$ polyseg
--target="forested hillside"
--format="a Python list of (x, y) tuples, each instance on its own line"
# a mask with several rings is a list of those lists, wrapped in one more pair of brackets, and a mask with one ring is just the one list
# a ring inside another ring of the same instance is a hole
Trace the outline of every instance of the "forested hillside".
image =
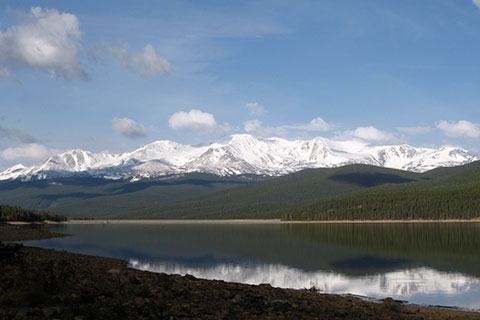
[(193, 174), (134, 182), (84, 178), (65, 178), (54, 181), (8, 182), (0, 184), (0, 203), (62, 214), (72, 218), (84, 217), (105, 219), (203, 219), (282, 218), (291, 220), (372, 219), (413, 219), (470, 218), (479, 216), (479, 196), (480, 166), (478, 162), (460, 167), (436, 169), (423, 174), (366, 165), (351, 165), (335, 168), (307, 169), (296, 173), (274, 178), (252, 176), (220, 177), (211, 175)]
[(135, 182), (120, 180), (111, 180), (88, 178), (63, 178), (52, 181), (39, 180), (26, 182), (16, 181), (0, 182), (0, 203), (15, 206), (19, 206), (30, 209), (45, 210), (66, 215), (70, 218), (79, 217), (103, 217), (115, 214), (120, 214), (153, 206), (159, 204), (164, 204), (196, 198), (241, 185), (251, 183), (263, 177), (238, 176), (234, 177), (221, 177), (203, 174), (190, 174), (178, 176), (166, 177), (162, 179), (146, 180)]
[(237, 187), (195, 199), (156, 205), (148, 208), (113, 215), (109, 218), (126, 218), (135, 217), (141, 219), (209, 219), (258, 218), (280, 218), (287, 212), (307, 203), (350, 193), (375, 186), (389, 184), (402, 184), (414, 181), (421, 181), (430, 178), (424, 174), (410, 172), (366, 165), (349, 165), (344, 167), (332, 168), (308, 169), (292, 174)]
[(25, 209), (20, 207), (14, 206), (0, 205), (0, 221), (3, 222), (13, 221), (34, 222), (38, 222), (47, 220), (50, 221), (63, 221), (67, 220), (67, 217), (63, 215), (60, 215), (45, 211), (33, 210)]
[(378, 187), (345, 196), (320, 201), (290, 211), (283, 217), (287, 220), (356, 220), (371, 219), (375, 220), (382, 219), (471, 219), (480, 217), (480, 161), (458, 168), (437, 170), (428, 174), (433, 177), (438, 177), (427, 181), (408, 183), (403, 185)]

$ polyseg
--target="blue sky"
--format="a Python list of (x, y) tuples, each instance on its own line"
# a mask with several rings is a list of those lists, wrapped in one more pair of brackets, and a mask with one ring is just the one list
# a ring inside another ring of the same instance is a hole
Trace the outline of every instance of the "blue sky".
[(191, 144), (206, 143), (220, 137), (238, 133), (248, 133), (263, 137), (307, 138), (321, 136), (336, 139), (362, 139), (375, 144), (407, 143), (416, 146), (458, 145), (478, 153), (480, 136), (480, 0), (328, 1), (17, 1), (0, 2), (0, 170), (17, 163), (31, 164), (41, 161), (53, 153), (75, 148), (97, 151), (124, 152), (156, 140), (165, 139)]

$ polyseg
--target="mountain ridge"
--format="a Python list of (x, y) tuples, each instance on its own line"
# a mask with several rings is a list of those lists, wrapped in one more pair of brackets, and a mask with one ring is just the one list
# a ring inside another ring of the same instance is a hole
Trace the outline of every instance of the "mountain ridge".
[(289, 140), (281, 138), (259, 138), (246, 134), (239, 134), (227, 137), (202, 146), (185, 145), (166, 140), (155, 141), (130, 152), (115, 154), (105, 152), (97, 153), (76, 149), (52, 156), (44, 162), (30, 167), (25, 167), (20, 164), (12, 167), (0, 173), (0, 180), (14, 180), (19, 179), (24, 181), (76, 176), (85, 176), (108, 179), (126, 179), (133, 181), (171, 175), (197, 172), (225, 176), (248, 174), (268, 176), (279, 176), (310, 168), (329, 168), (355, 164), (364, 164), (416, 172), (423, 172), (439, 167), (450, 167), (466, 164), (480, 159), (479, 157), (463, 149), (449, 146), (438, 148), (418, 148), (406, 144), (378, 146), (369, 144), (360, 140), (345, 140), (341, 141), (318, 137), (308, 140)]

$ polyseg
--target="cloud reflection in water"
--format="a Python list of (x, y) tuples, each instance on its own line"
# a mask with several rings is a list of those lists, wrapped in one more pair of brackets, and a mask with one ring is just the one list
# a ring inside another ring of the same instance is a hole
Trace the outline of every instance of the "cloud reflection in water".
[[(209, 267), (194, 267), (173, 263), (157, 263), (143, 262), (132, 259), (129, 262), (129, 266), (136, 269), (161, 273), (185, 275), (190, 274), (198, 278), (220, 280), (250, 284), (256, 284), (267, 283), (275, 287), (301, 289), (314, 287), (322, 292), (344, 294), (348, 293), (365, 296), (380, 298), (388, 296), (400, 299), (406, 299), (415, 303), (428, 303), (428, 296), (433, 296), (437, 299), (442, 296), (446, 298), (467, 294), (471, 291), (480, 291), (480, 279), (463, 275), (458, 273), (451, 273), (441, 272), (434, 269), (422, 267), (378, 274), (352, 277), (329, 271), (322, 271), (308, 272), (278, 264), (249, 265), (229, 264), (221, 264)], [(480, 308), (480, 302), (473, 304), (467, 301), (464, 307), (473, 308)]]

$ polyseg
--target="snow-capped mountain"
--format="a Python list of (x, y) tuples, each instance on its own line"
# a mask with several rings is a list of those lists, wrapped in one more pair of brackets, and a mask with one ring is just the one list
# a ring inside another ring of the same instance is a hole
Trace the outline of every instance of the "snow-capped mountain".
[(437, 149), (429, 148), (417, 148), (407, 145), (373, 146), (359, 140), (339, 141), (319, 137), (309, 140), (288, 140), (280, 138), (271, 138), (261, 139), (250, 135), (242, 134), (228, 137), (204, 146), (196, 146), (184, 145), (169, 141), (157, 141), (130, 152), (120, 154), (96, 153), (80, 150), (73, 150), (53, 156), (43, 163), (30, 167), (17, 165), (0, 173), (0, 180), (21, 179), (25, 181), (36, 179), (44, 179), (73, 176), (88, 176), (112, 179), (129, 179), (133, 181), (145, 178), (153, 178), (173, 174), (179, 174), (195, 172), (207, 173), (224, 176), (230, 175), (249, 174), (274, 176), (287, 174), (307, 168), (336, 167), (355, 163), (373, 165), (418, 172), (423, 172), (438, 167), (447, 167), (460, 165), (479, 160), (480, 158), (463, 149), (448, 146)]

